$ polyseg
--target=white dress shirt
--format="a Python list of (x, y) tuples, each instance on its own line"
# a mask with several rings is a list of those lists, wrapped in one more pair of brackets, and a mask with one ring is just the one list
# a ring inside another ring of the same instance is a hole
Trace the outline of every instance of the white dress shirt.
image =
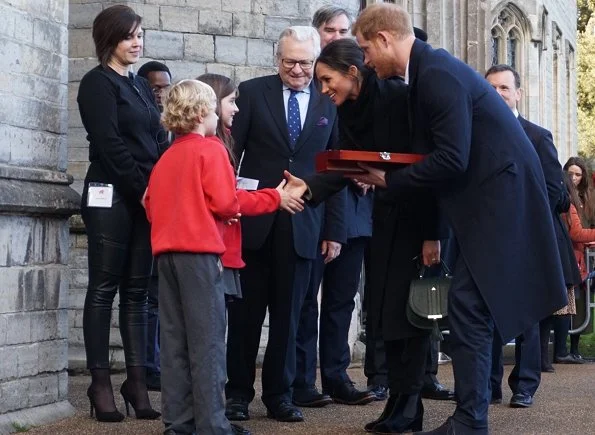
[[(310, 97), (310, 87), (308, 86), (302, 91), (296, 94), (300, 111), (300, 117), (301, 127), (303, 131), (305, 118), (306, 118)], [(283, 97), (285, 112), (285, 118), (287, 121), (288, 111), (288, 102), (290, 95), (291, 91), (289, 87), (283, 84)]]

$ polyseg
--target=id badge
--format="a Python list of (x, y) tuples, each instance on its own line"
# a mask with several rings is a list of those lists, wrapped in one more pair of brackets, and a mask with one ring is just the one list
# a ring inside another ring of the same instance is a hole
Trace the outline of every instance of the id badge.
[(237, 177), (237, 186), (236, 184), (237, 189), (247, 190), (249, 191), (258, 189), (259, 182), (260, 181), (255, 179), (244, 177)]
[(113, 184), (107, 184), (91, 182), (89, 184), (87, 196), (87, 207), (110, 208), (112, 207), (113, 193)]

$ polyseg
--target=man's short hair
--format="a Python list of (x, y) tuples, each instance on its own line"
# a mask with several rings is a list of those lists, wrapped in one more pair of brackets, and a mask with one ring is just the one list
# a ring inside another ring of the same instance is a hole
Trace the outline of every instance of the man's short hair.
[(149, 61), (140, 67), (137, 73), (140, 76), (148, 79), (149, 73), (154, 72), (166, 72), (169, 76), (171, 80), (171, 73), (168, 67), (164, 64), (160, 62), (156, 61)]
[(352, 34), (355, 35), (359, 32), (367, 40), (374, 38), (378, 32), (383, 31), (391, 32), (399, 40), (414, 34), (411, 17), (407, 11), (403, 8), (394, 4), (386, 3), (376, 3), (365, 8), (361, 13), (352, 27)]
[(284, 39), (291, 38), (299, 42), (312, 41), (313, 45), (314, 58), (317, 58), (320, 53), (320, 37), (318, 31), (314, 27), (308, 26), (290, 26), (282, 31), (279, 37), (276, 54), (278, 58), (282, 55), (282, 45)]
[(497, 64), (499, 65), (494, 65), (488, 69), (484, 77), (487, 78), (489, 75), (502, 72), (509, 71), (513, 74), (516, 89), (521, 89), (521, 79), (519, 73), (513, 68), (509, 65), (505, 64)]
[(346, 16), (350, 25), (352, 24), (352, 17), (346, 9), (330, 5), (328, 5), (320, 8), (315, 12), (312, 21), (312, 26), (317, 29), (333, 19), (342, 15)]

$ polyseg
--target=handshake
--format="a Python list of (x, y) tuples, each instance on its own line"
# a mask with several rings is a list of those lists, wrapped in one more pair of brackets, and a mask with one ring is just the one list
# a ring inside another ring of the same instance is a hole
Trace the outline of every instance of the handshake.
[(292, 214), (303, 211), (304, 207), (304, 200), (301, 198), (308, 189), (308, 187), (304, 180), (294, 176), (289, 171), (284, 171), (284, 178), (276, 188), (281, 197), (280, 208)]

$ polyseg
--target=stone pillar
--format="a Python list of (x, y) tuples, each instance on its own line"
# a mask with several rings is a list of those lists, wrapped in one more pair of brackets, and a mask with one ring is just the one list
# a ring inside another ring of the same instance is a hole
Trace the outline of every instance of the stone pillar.
[(66, 174), (67, 160), (67, 75), (68, 71), (67, 38), (68, 0), (45, 0), (26, 2), (0, 2), (0, 15), (3, 23), (0, 27), (0, 63), (4, 66), (0, 81), (0, 207), (0, 433), (9, 433), (70, 415), (74, 410), (68, 402), (67, 346), (68, 330), (67, 296), (68, 284), (68, 218), (79, 206), (79, 195), (69, 187), (73, 178)]

